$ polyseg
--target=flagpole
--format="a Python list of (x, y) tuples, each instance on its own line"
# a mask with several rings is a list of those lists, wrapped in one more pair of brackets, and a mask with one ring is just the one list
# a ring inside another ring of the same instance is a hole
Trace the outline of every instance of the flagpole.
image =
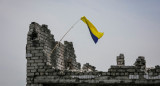
[(80, 20), (80, 19), (76, 21), (70, 28), (62, 37), (60, 40), (55, 46), (50, 53), (49, 57), (53, 52), (58, 46), (63, 39), (71, 30)]

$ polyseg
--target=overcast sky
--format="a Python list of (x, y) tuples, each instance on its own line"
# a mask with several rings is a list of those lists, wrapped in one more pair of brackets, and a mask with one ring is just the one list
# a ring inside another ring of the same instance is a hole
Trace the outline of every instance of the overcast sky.
[(29, 29), (29, 24), (32, 22), (36, 22), (40, 24), (47, 24), (52, 33), (57, 41), (61, 38), (66, 31), (79, 19), (83, 16), (86, 16), (95, 26), (100, 32), (104, 32), (104, 36), (99, 40), (97, 44), (94, 43), (91, 37), (88, 29), (86, 25), (81, 21), (75, 26), (63, 40), (72, 41), (74, 45), (75, 51), (77, 57), (77, 61), (83, 64), (87, 62), (95, 66), (97, 70), (108, 71), (109, 65), (116, 65), (116, 57), (122, 52), (125, 56), (125, 64), (128, 65), (133, 65), (133, 64), (138, 56), (145, 56), (147, 67), (153, 67), (156, 65), (160, 65), (160, 0), (0, 0), (0, 49), (0, 82), (1, 86), (25, 86), (26, 82), (26, 65), (25, 50), (27, 34)]

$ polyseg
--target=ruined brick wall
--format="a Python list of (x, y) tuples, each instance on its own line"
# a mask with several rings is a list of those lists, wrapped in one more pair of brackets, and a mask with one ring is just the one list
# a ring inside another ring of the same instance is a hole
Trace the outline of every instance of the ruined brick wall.
[[(60, 42), (58, 46), (52, 53), (51, 59), (52, 61), (51, 62), (56, 69), (64, 70), (65, 68), (64, 58), (65, 46), (61, 43)], [(57, 44), (58, 44), (58, 42), (54, 43)]]
[(124, 54), (119, 54), (121, 55), (117, 56), (117, 65), (120, 66), (124, 66), (125, 65)]
[(70, 42), (64, 41), (65, 49), (64, 57), (65, 59), (65, 65), (66, 63), (65, 68), (68, 69), (72, 70), (70, 69), (75, 70), (73, 69), (77, 70), (80, 70), (81, 66), (80, 63), (77, 62), (76, 59), (75, 51), (73, 46), (72, 42)]
[[(143, 57), (139, 57), (136, 61), (134, 66), (114, 65), (113, 65), (109, 68), (107, 72), (99, 71), (95, 71), (95, 67), (85, 63), (85, 67), (81, 69), (81, 64), (76, 61), (76, 57), (74, 49), (72, 42), (69, 42), (65, 41), (64, 44), (60, 43), (57, 41), (55, 41), (54, 37), (51, 33), (47, 26), (48, 25), (40, 25), (34, 22), (33, 21), (30, 25), (28, 34), (27, 35), (26, 53), (27, 65), (27, 76), (26, 80), (27, 82), (27, 86), (79, 86), (110, 86), (117, 85), (115, 86), (122, 85), (132, 85), (136, 86), (149, 85), (147, 84), (153, 85), (160, 86), (160, 67), (156, 66), (155, 68), (147, 69), (146, 70), (146, 65), (145, 58)], [(57, 43), (59, 43), (58, 47), (54, 50), (52, 54), (50, 54), (53, 48), (54, 48)], [(120, 55), (120, 58), (125, 56)], [(93, 71), (88, 71), (88, 69), (90, 69)], [(125, 59), (121, 60), (122, 61)]]
[(96, 68), (96, 67), (89, 64), (90, 63), (85, 63), (87, 64), (84, 64), (82, 68), (84, 72), (85, 71), (97, 71), (95, 70)]
[(29, 31), (27, 35), (26, 53), (27, 65), (27, 84), (30, 85), (34, 83), (34, 77), (37, 76), (41, 76), (50, 74), (51, 73), (46, 70), (54, 69), (57, 70), (65, 70), (66, 68), (65, 64), (66, 58), (71, 58), (72, 60), (71, 64), (72, 64), (74, 69), (80, 69), (80, 62), (79, 64), (76, 60), (76, 57), (73, 46), (72, 42), (69, 42), (65, 41), (65, 44), (59, 43), (58, 47), (51, 53), (52, 49), (58, 44), (58, 41), (55, 41), (54, 36), (55, 35), (52, 35), (50, 30), (48, 29), (47, 25), (39, 25), (38, 23), (32, 22), (29, 27)]
[(37, 76), (45, 75), (46, 68), (47, 69), (52, 68), (51, 60), (50, 56), (47, 55), (51, 52), (51, 50), (54, 46), (55, 45), (55, 41), (53, 37), (54, 37), (51, 33), (50, 35), (50, 31), (47, 27), (47, 25), (43, 25), (41, 26), (38, 24), (34, 22), (33, 22), (31, 23), (29, 29), (30, 27), (27, 37), (26, 51), (27, 67), (27, 85), (30, 85), (28, 84), (34, 83), (34, 77)]
[(146, 61), (144, 56), (139, 56), (136, 60), (134, 64), (136, 67), (141, 69), (145, 71), (146, 69)]

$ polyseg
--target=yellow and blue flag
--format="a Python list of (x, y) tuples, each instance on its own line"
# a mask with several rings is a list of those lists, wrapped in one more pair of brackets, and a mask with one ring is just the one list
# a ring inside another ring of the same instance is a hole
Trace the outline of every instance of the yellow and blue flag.
[(80, 18), (82, 19), (81, 20), (85, 23), (86, 23), (89, 29), (91, 36), (95, 43), (99, 42), (98, 41), (98, 39), (100, 39), (103, 35), (105, 33), (99, 32), (98, 31), (92, 23), (84, 16)]

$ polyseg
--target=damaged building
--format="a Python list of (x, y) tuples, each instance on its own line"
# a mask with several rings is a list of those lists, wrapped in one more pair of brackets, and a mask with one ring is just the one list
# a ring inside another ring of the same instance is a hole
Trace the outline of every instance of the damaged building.
[[(117, 65), (111, 65), (111, 66), (108, 70), (104, 71), (100, 71), (96, 70), (96, 67), (88, 63), (84, 64), (82, 68), (81, 69), (81, 64), (75, 59), (77, 58), (75, 52), (72, 42), (64, 41), (64, 43), (59, 42), (54, 39), (54, 35), (52, 35), (50, 30), (49, 30), (47, 25), (40, 25), (36, 22), (32, 22), (29, 27), (29, 30), (27, 35), (26, 54), (27, 63), (26, 64), (26, 70), (27, 74), (26, 81), (27, 82), (26, 86), (154, 86), (160, 86), (160, 66), (158, 65), (152, 68), (147, 68), (146, 66), (146, 62), (145, 57), (141, 56), (140, 56), (136, 59), (134, 64), (130, 66), (125, 65), (125, 58), (124, 54), (121, 54), (117, 57), (116, 62), (117, 60)], [(58, 44), (58, 47), (54, 47)], [(55, 49), (53, 52), (53, 47)]]

